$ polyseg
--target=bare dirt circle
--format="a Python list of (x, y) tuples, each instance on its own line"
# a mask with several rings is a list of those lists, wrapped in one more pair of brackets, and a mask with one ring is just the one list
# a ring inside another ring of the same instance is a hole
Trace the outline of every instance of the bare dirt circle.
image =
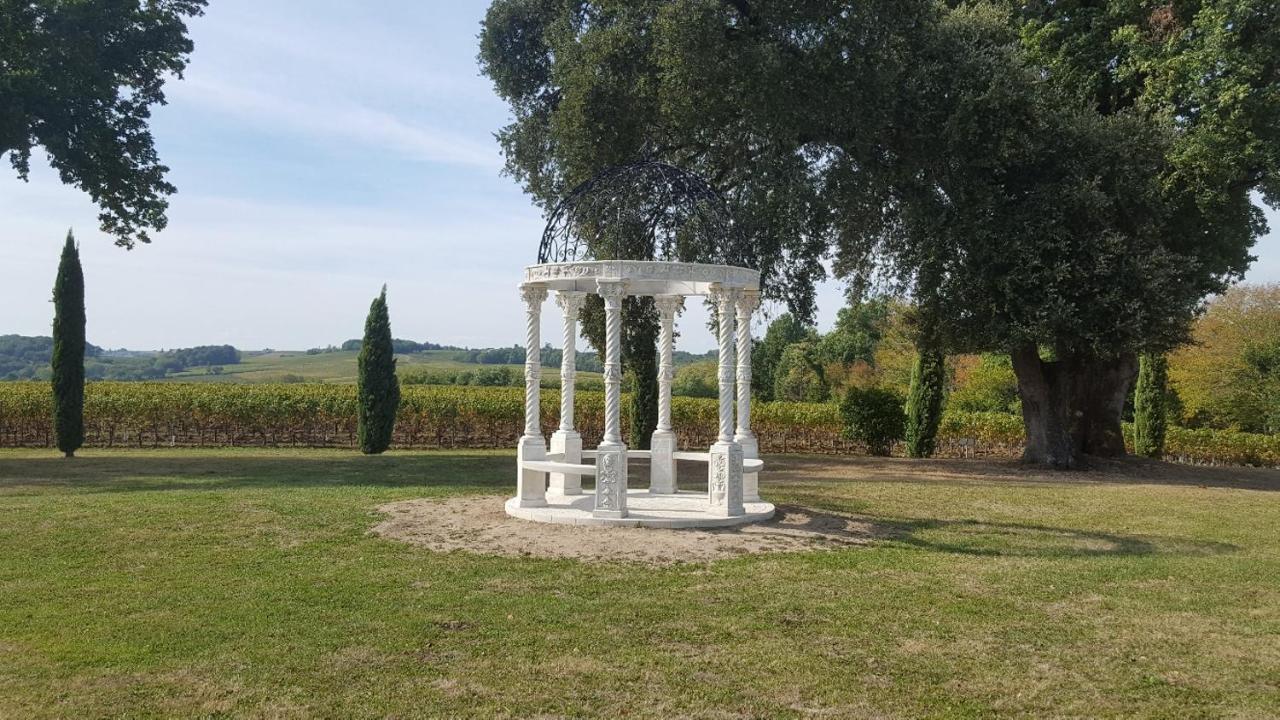
[(704, 563), (751, 554), (800, 552), (865, 545), (878, 536), (873, 525), (863, 520), (791, 506), (778, 506), (775, 518), (762, 523), (727, 529), (671, 529), (591, 527), (539, 523), (511, 518), (503, 511), (504, 497), (463, 497), (447, 499), (416, 499), (386, 504), (377, 509), (388, 516), (371, 530), (375, 535), (441, 552), (460, 551), (509, 557), (568, 558), (589, 562), (628, 562), (659, 565), (682, 563)]

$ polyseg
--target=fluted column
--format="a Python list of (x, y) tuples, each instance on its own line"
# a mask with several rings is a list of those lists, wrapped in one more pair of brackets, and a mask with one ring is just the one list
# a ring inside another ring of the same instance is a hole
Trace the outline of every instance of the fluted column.
[(535, 282), (520, 285), (521, 295), (526, 307), (525, 415), (525, 430), (518, 449), (518, 503), (520, 507), (541, 507), (546, 505), (546, 473), (526, 468), (526, 462), (546, 460), (546, 443), (541, 431), (540, 416), (541, 345), (540, 322), (542, 305), (548, 295), (546, 287)]
[[(751, 333), (752, 317), (759, 304), (759, 293), (755, 291), (744, 291), (736, 301), (736, 376), (737, 398), (737, 421), (734, 439), (742, 448), (744, 458), (759, 458), (758, 442), (751, 425), (752, 338)], [(745, 473), (744, 478), (744, 502), (759, 502), (758, 473)]]
[(675, 373), (673, 360), (674, 328), (675, 315), (683, 305), (683, 297), (676, 295), (655, 296), (655, 304), (660, 316), (659, 359), (658, 381), (659, 387), (659, 414), (657, 426), (651, 440), (651, 483), (650, 492), (656, 494), (669, 494), (677, 492), (676, 462), (674, 454), (677, 448), (677, 438), (672, 424), (671, 409), (672, 385)]
[(713, 286), (711, 296), (717, 310), (719, 352), (718, 384), (719, 388), (719, 437), (710, 452), (708, 487), (709, 514), (731, 516), (743, 514), (743, 456), (741, 446), (734, 441), (734, 412), (736, 372), (734, 366), (734, 355), (736, 304), (742, 293), (742, 289)]
[(605, 422), (604, 435), (597, 457), (597, 476), (594, 515), (598, 517), (625, 517), (627, 496), (627, 449), (621, 437), (621, 334), (622, 302), (625, 295), (625, 286), (622, 280), (598, 280), (597, 291), (604, 301), (606, 340), (604, 365), (605, 403)]
[[(563, 344), (561, 370), (560, 420), (559, 428), (551, 437), (551, 454), (561, 456), (563, 463), (580, 464), (582, 460), (582, 441), (580, 433), (576, 431), (574, 413), (576, 370), (576, 346), (580, 313), (585, 301), (585, 293), (561, 291), (556, 294), (556, 302), (563, 313)], [(549, 478), (550, 492), (565, 495), (578, 495), (582, 494), (580, 474), (550, 473)]]

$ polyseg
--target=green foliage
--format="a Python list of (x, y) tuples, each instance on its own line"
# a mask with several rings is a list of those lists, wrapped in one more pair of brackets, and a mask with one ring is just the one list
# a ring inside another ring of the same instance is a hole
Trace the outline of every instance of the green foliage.
[(1242, 380), (1253, 388), (1249, 394), (1249, 407), (1240, 414), (1244, 415), (1252, 409), (1251, 424), (1259, 431), (1276, 434), (1280, 434), (1280, 338), (1260, 339), (1246, 346), (1242, 358), (1244, 367)]
[(981, 355), (975, 366), (968, 368), (963, 377), (957, 377), (957, 386), (948, 399), (948, 407), (959, 412), (983, 412), (1020, 413), (1020, 402), (1017, 386), (1017, 379), (1013, 371), (1010, 359), (1007, 355)]
[(1169, 368), (1170, 382), (1182, 404), (1180, 419), (1188, 426), (1239, 430), (1247, 432), (1280, 432), (1280, 351), (1280, 283), (1236, 286), (1210, 303), (1206, 313), (1195, 325), (1192, 343), (1178, 350), (1171, 356)]
[[(1157, 6), (1129, 1), (938, 3), (922, 0), (823, 1), (798, 3), (498, 0), (492, 4), (481, 36), (481, 65), (515, 118), (499, 135), (510, 172), (545, 207), (600, 167), (647, 155), (694, 170), (721, 186), (763, 273), (766, 297), (783, 300), (801, 321), (813, 318), (813, 283), (826, 275), (822, 260), (833, 255), (835, 273), (865, 291), (864, 278), (881, 277), (935, 299), (945, 347), (969, 352), (1053, 350), (1056, 360), (1032, 370), (1067, 381), (1104, 376), (1099, 367), (1112, 359), (1180, 343), (1202, 299), (1246, 271), (1249, 245), (1266, 229), (1249, 193), (1280, 203), (1280, 86), (1275, 82), (1280, 25), (1275, 2), (1197, 0)], [(1118, 435), (1110, 403), (1059, 392), (1041, 409), (1061, 418), (1082, 413), (1095, 441)], [(1073, 444), (1058, 423), (1054, 447)], [(1096, 396), (1120, 390), (1112, 377)]]
[[(659, 331), (658, 313), (651, 297), (627, 297), (623, 299), (621, 333), (621, 361), (625, 375), (624, 382), (634, 390), (624, 414), (637, 425), (628, 437), (633, 447), (648, 448), (652, 433), (657, 424), (657, 412), (656, 341)], [(587, 360), (605, 356), (605, 312), (602, 298), (594, 294), (588, 295), (580, 317), (581, 334), (596, 352)]]
[(1141, 356), (1134, 402), (1134, 454), (1157, 459), (1162, 458), (1165, 450), (1167, 411), (1166, 407), (1167, 387), (1167, 358), (1162, 354), (1145, 354)]
[[(89, 380), (148, 380), (159, 379), (197, 367), (235, 365), (241, 362), (240, 352), (231, 346), (208, 346), (157, 352), (109, 352), (86, 342), (85, 351), (85, 377)], [(29, 337), (10, 335), (0, 337), (0, 380), (44, 379), (50, 377), (53, 342), (53, 337)]]
[(1248, 433), (1229, 430), (1201, 429), (1188, 429), (1174, 426), (1167, 429), (1165, 455), (1177, 461), (1211, 465), (1243, 465), (1276, 468), (1280, 468), (1280, 435), (1272, 434)]
[(475, 371), (437, 370), (426, 368), (415, 368), (398, 374), (402, 385), (450, 385), (488, 387), (524, 387), (524, 376), (514, 368), (503, 366), (501, 367), (483, 367)]
[[(428, 342), (420, 342), (398, 338), (393, 338), (392, 343), (395, 354), (414, 354), (438, 350), (463, 350), (453, 346), (446, 346)], [(363, 339), (352, 339), (344, 342), (340, 347), (316, 348), (306, 351), (310, 354), (319, 354), (323, 352), (349, 351), (358, 352), (362, 347)], [(511, 362), (523, 362), (523, 349), (518, 347), (519, 359)], [(498, 364), (507, 363), (504, 356), (503, 362)]]
[(85, 336), (86, 318), (84, 294), (84, 278), (74, 237), (69, 232), (63, 249), (53, 292), (55, 314), (53, 324), (53, 340), (51, 357), (53, 398), (53, 424), (57, 448), (70, 458), (82, 446), (84, 439)]
[(846, 437), (866, 443), (870, 454), (885, 456), (889, 454), (894, 443), (904, 438), (906, 429), (906, 418), (903, 408), (903, 398), (896, 391), (875, 387), (864, 388), (850, 387), (840, 405), (840, 410), (845, 426)]
[(698, 398), (718, 398), (718, 366), (716, 362), (707, 361), (691, 364), (677, 369), (672, 385), (672, 395)]
[(148, 123), (153, 105), (165, 103), (163, 85), (168, 75), (181, 75), (194, 45), (187, 36), (186, 18), (202, 14), (206, 0), (153, 0), (149, 2), (65, 2), (61, 0), (8, 0), (0, 4), (0, 157), (6, 154), (21, 179), (28, 177), (33, 148), (41, 145), (63, 180), (87, 192), (100, 209), (101, 230), (116, 237), (116, 244), (126, 247), (151, 240), (148, 232), (166, 227), (167, 197), (176, 191), (164, 178), (168, 169), (159, 162)]
[(802, 323), (790, 314), (784, 313), (770, 323), (763, 338), (754, 345), (752, 356), (752, 388), (757, 397), (765, 401), (773, 400), (778, 367), (788, 346), (813, 338), (817, 334), (813, 328)]
[(362, 347), (358, 359), (357, 399), (358, 407), (358, 433), (360, 448), (366, 454), (380, 454), (390, 447), (401, 395), (396, 373), (396, 365), (386, 297), (386, 286), (372, 304), (366, 322)]
[(631, 392), (628, 413), (630, 417), (630, 426), (629, 446), (640, 449), (649, 449), (658, 420), (658, 363), (656, 345), (658, 330), (658, 322), (646, 322), (656, 316), (652, 298), (637, 298), (636, 312), (647, 321), (639, 323), (625, 335), (626, 343), (623, 351), (628, 360), (627, 372), (630, 377)]
[(830, 397), (830, 389), (825, 377), (825, 370), (818, 360), (818, 348), (815, 342), (801, 342), (787, 347), (784, 351), (775, 371), (773, 398), (778, 401), (793, 402), (825, 402)]
[(164, 372), (181, 372), (192, 367), (207, 367), (217, 365), (233, 365), (241, 363), (241, 353), (234, 347), (226, 344), (217, 346), (202, 346), (162, 352), (155, 357), (155, 367)]
[[(220, 445), (233, 446), (294, 444), (327, 447), (358, 447), (357, 427), (358, 401), (355, 386), (311, 383), (237, 385), (231, 384), (95, 382), (86, 386), (85, 413), (88, 446)], [(519, 388), (406, 386), (396, 422), (396, 444), (405, 447), (510, 447), (523, 431), (523, 391)], [(753, 405), (753, 425), (766, 452), (830, 452), (846, 431), (839, 404), (770, 402)], [(1169, 428), (1165, 455), (1182, 462), (1280, 467), (1280, 435), (1251, 434), (1224, 430)], [(1004, 412), (970, 413), (946, 409), (938, 435), (939, 453), (978, 452), (1007, 456), (1019, 452), (1025, 439), (1020, 417)], [(47, 382), (0, 383), (0, 445), (51, 446), (52, 388)], [(673, 421), (684, 442), (692, 446), (713, 443), (718, 410), (715, 399), (677, 397), (673, 399)], [(603, 393), (579, 391), (576, 396), (577, 424), (586, 435), (598, 437), (603, 427)], [(548, 390), (542, 397), (545, 431), (553, 431), (559, 405), (558, 393)]]
[(839, 309), (833, 330), (823, 336), (818, 351), (821, 361), (825, 363), (837, 363), (843, 365), (851, 365), (857, 362), (874, 363), (876, 350), (883, 339), (889, 319), (892, 304), (885, 297), (857, 303)]
[[(0, 339), (0, 381), (47, 378), (53, 350), (53, 338), (48, 336), (2, 335)], [(103, 349), (86, 342), (85, 349), (86, 358), (96, 358), (102, 354)], [(92, 374), (86, 369), (87, 376), (93, 378)]]
[(907, 406), (907, 421), (905, 435), (908, 456), (916, 458), (932, 457), (936, 448), (936, 439), (942, 416), (946, 376), (945, 356), (938, 348), (924, 347), (919, 352), (913, 370)]
[(1022, 420), (1019, 416), (1004, 412), (970, 412), (960, 411), (948, 406), (939, 430), (939, 439), (941, 443), (958, 444), (968, 444), (971, 451), (981, 447), (985, 449), (1010, 452), (1019, 451), (1026, 440)]

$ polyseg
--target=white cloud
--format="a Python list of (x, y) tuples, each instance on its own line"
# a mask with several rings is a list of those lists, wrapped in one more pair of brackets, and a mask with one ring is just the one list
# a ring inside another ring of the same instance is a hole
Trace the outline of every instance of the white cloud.
[(471, 137), (407, 121), (389, 113), (342, 101), (324, 102), (287, 97), (205, 78), (193, 77), (173, 86), (169, 94), (173, 104), (182, 103), (228, 115), (248, 125), (283, 135), (306, 135), (310, 140), (354, 142), (391, 152), (407, 154), (422, 161), (478, 167), (495, 172), (501, 168), (502, 162), (496, 144), (480, 142)]

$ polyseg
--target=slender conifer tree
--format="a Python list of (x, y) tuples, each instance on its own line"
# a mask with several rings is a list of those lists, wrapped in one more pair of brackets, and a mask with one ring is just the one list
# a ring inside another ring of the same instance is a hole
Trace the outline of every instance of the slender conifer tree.
[(400, 399), (400, 389), (397, 377), (385, 284), (381, 293), (372, 303), (366, 322), (363, 342), (358, 358), (358, 436), (362, 452), (366, 454), (379, 454), (390, 448)]
[(1135, 419), (1134, 426), (1134, 449), (1136, 455), (1158, 459), (1164, 456), (1166, 429), (1167, 360), (1163, 354), (1145, 354), (1140, 357), (1139, 371), (1134, 400)]
[(53, 322), (52, 375), (54, 416), (53, 423), (57, 447), (69, 459), (83, 445), (84, 425), (83, 417), (85, 373), (84, 364), (86, 344), (85, 336), (86, 320), (83, 272), (73, 234), (69, 230), (62, 253), (53, 293), (55, 313)]
[(936, 448), (936, 437), (941, 422), (945, 377), (945, 355), (936, 347), (921, 346), (912, 373), (907, 409), (906, 443), (908, 456), (916, 458), (926, 458), (932, 456)]

